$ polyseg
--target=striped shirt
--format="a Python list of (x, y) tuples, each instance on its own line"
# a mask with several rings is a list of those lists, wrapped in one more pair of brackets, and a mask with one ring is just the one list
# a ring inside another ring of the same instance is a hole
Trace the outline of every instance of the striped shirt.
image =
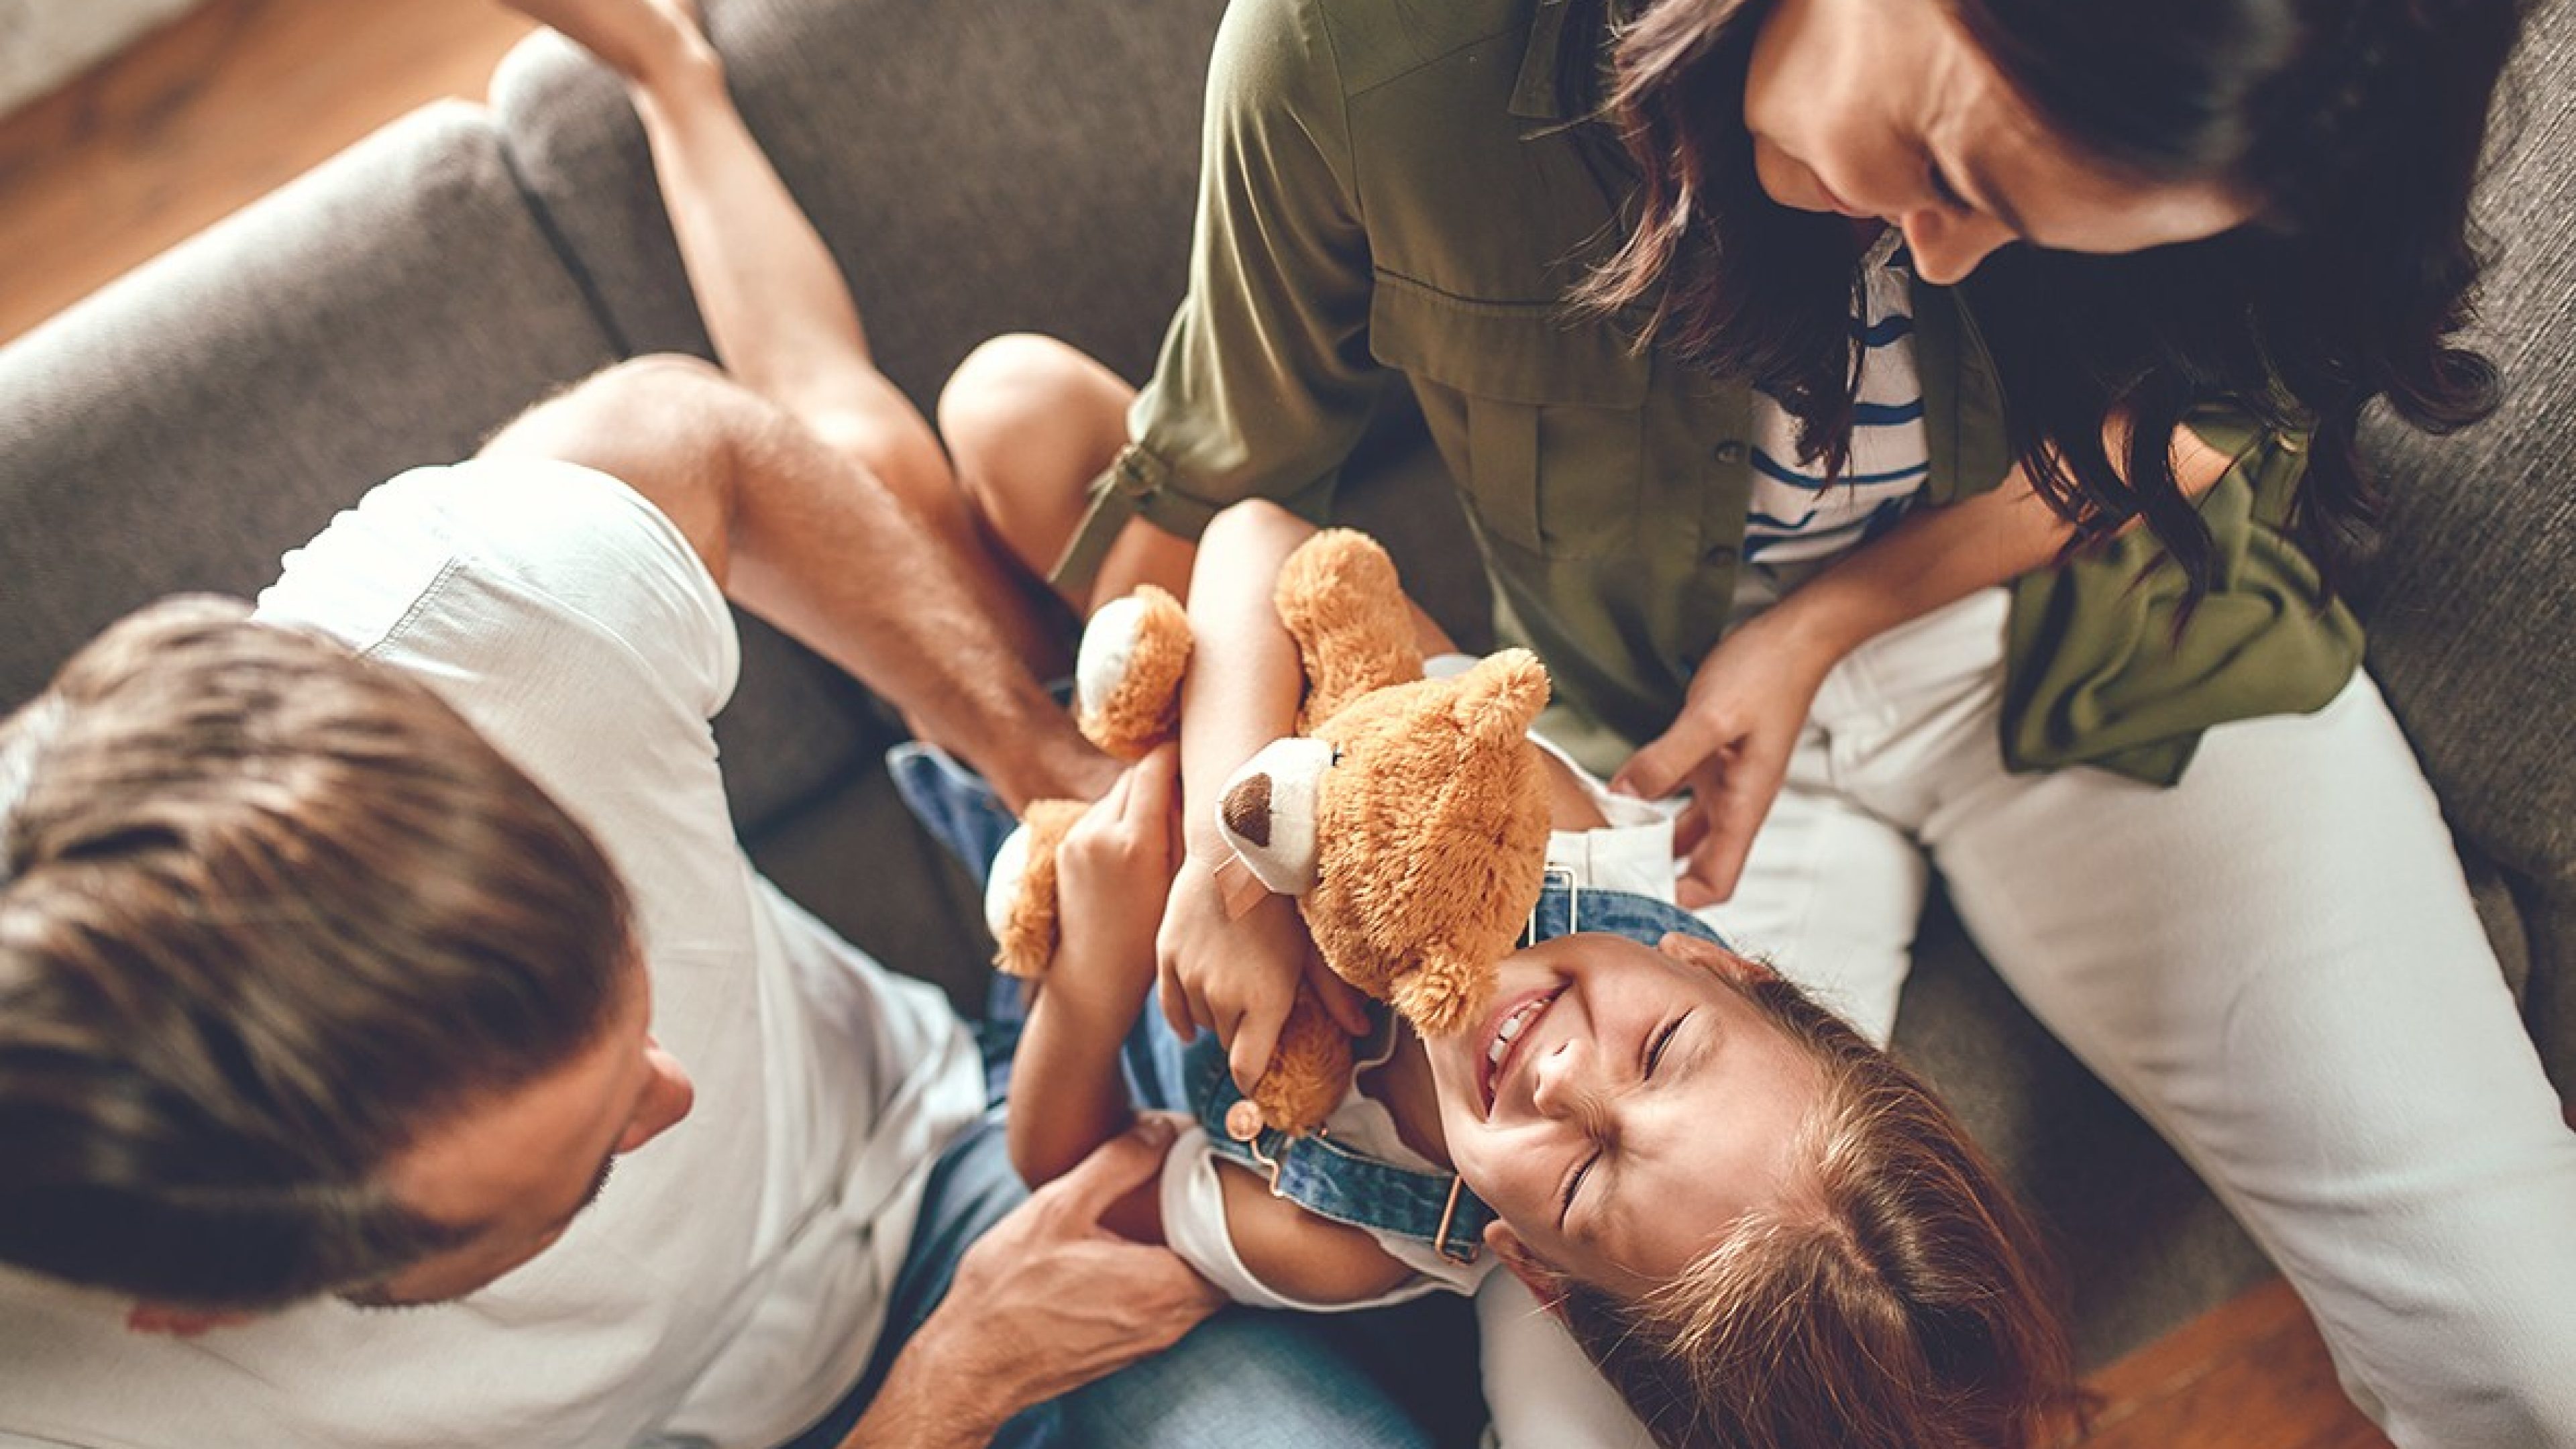
[(1891, 228), (1866, 257), (1854, 324), (1855, 344), (1862, 352), (1849, 462), (1841, 476), (1828, 485), (1821, 464), (1798, 460), (1798, 422), (1776, 400), (1756, 389), (1753, 395), (1753, 485), (1743, 552), (1748, 562), (1781, 563), (1824, 558), (1880, 535), (1903, 516), (1928, 478), (1929, 458), (1924, 425), (1924, 402), (1913, 354), (1909, 268), (1898, 254), (1902, 235)]

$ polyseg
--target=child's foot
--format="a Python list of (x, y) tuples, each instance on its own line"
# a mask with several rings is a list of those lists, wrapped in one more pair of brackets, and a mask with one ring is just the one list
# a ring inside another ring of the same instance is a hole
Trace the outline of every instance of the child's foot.
[(502, 0), (505, 4), (573, 40), (631, 83), (650, 88), (687, 70), (711, 66), (716, 56), (702, 29), (699, 0)]

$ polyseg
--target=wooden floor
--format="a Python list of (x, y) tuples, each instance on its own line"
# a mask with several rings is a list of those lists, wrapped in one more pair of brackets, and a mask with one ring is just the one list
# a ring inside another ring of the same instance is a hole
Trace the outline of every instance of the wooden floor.
[[(245, 203), (423, 100), (448, 95), (479, 97), (494, 61), (529, 27), (485, 0), (217, 0), (51, 98), (0, 124), (0, 341), (18, 334), (97, 286)], [(2087, 1444), (2100, 1449), (2361, 1449), (2386, 1443), (2340, 1396), (2322, 1346), (2294, 1295), (2276, 1281), (2094, 1376), (2103, 1402)]]

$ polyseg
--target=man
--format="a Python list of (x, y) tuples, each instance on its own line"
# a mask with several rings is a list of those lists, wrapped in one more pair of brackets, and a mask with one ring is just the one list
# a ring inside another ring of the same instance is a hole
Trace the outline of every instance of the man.
[[(469, 462), (388, 482), (293, 556), (253, 613), (205, 600), (160, 604), (110, 629), (0, 731), (0, 1273), (0, 1444), (975, 1444), (1045, 1428), (1024, 1411), (1179, 1338), (1214, 1302), (1178, 1260), (1100, 1231), (1098, 1211), (1156, 1170), (1153, 1130), (1108, 1146), (1070, 1179), (1027, 1201), (1008, 1171), (970, 1038), (934, 992), (871, 963), (760, 880), (733, 842), (710, 730), (737, 666), (728, 595), (846, 666), (1019, 799), (1096, 791), (1109, 771), (1031, 681), (910, 499), (946, 484), (938, 441), (872, 366), (838, 275), (733, 116), (712, 58), (678, 9), (626, 0), (570, 0), (538, 8), (628, 73), (727, 372), (677, 358), (626, 363), (529, 412)], [(1101, 1382), (1062, 1406), (1076, 1431), (1121, 1442), (1401, 1442), (1411, 1435), (1362, 1381), (1265, 1325), (1219, 1319), (1164, 1361)]]

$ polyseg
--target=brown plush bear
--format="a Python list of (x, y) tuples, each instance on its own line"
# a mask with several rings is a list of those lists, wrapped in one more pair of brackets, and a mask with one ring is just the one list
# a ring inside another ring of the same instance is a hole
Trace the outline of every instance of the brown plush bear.
[[(1225, 835), (1246, 869), (1270, 890), (1296, 895), (1324, 961), (1347, 982), (1397, 1008), (1423, 1033), (1442, 1034), (1471, 1022), (1489, 994), (1493, 968), (1523, 930), (1540, 892), (1548, 827), (1547, 794), (1537, 751), (1525, 734), (1548, 698), (1545, 671), (1526, 650), (1506, 650), (1451, 678), (1426, 679), (1395, 568), (1374, 540), (1347, 530), (1325, 530), (1304, 543), (1283, 566), (1275, 597), (1280, 616), (1299, 647), (1308, 685), (1296, 736), (1265, 747), (1235, 773), (1218, 804)], [(1107, 751), (1133, 760), (1173, 733), (1179, 681), (1190, 649), (1187, 617), (1169, 595), (1149, 588), (1102, 611), (1085, 635), (1077, 677), (1082, 728)], [(1041, 801), (997, 858), (987, 903), (1002, 970), (1029, 977), (1043, 972), (1057, 945), (1053, 850), (1083, 806)], [(1302, 990), (1266, 1072), (1249, 1097), (1268, 1126), (1301, 1133), (1321, 1122), (1346, 1089), (1352, 1062), (1350, 1041)]]

